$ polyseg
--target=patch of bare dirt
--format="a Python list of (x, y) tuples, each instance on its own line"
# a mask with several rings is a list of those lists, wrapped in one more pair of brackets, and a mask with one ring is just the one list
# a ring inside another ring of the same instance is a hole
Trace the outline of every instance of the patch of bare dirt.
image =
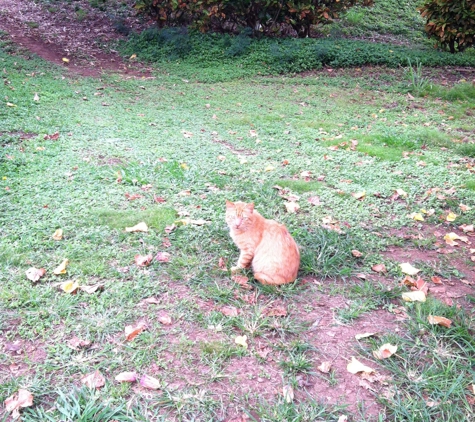
[[(103, 72), (119, 72), (134, 76), (149, 76), (150, 68), (122, 59), (117, 52), (109, 50), (110, 42), (124, 37), (117, 30), (118, 25), (129, 30), (139, 30), (143, 28), (143, 23), (136, 17), (129, 14), (118, 18), (113, 18), (106, 12), (93, 7), (85, 0), (80, 0), (69, 3), (63, 1), (57, 5), (53, 3), (36, 2), (29, 0), (20, 1), (12, 0), (0, 0), (0, 29), (8, 34), (14, 43), (50, 62), (63, 66), (65, 70), (85, 76), (98, 76)], [(68, 64), (62, 59), (69, 59)]]

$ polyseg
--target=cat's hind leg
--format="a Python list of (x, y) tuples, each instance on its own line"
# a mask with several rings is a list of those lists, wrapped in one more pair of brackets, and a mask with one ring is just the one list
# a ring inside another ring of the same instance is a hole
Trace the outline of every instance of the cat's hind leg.
[(254, 272), (254, 278), (263, 284), (268, 285), (279, 285), (288, 283), (292, 281), (294, 280), (288, 280), (283, 277), (279, 275), (273, 275), (272, 277), (264, 273), (260, 272), (256, 272), (255, 274)]

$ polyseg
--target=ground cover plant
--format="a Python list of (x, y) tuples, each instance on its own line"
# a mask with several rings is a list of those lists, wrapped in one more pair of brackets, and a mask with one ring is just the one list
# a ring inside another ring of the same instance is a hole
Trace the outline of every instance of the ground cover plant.
[[(209, 84), (161, 68), (145, 77), (120, 72), (87, 78), (29, 55), (2, 33), (0, 52), (3, 88), (0, 109), (0, 380), (0, 420), (9, 421), (17, 410), (24, 421), (166, 421), (170, 420), (287, 421), (471, 420), (475, 398), (473, 320), (474, 245), (472, 240), (475, 198), (473, 113), (475, 98), (470, 69), (429, 70), (415, 60), (398, 69), (366, 68), (312, 72), (306, 75), (255, 76), (239, 79), (218, 76)], [(285, 223), (301, 248), (302, 263), (297, 283), (276, 288), (257, 284), (249, 271), (236, 278), (228, 271), (239, 255), (224, 223), (225, 199), (254, 201), (261, 214)], [(199, 75), (200, 68), (189, 65), (182, 72)]]

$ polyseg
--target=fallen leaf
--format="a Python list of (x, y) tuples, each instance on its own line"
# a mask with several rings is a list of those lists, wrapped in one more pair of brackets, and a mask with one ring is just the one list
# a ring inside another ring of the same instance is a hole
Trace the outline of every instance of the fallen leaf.
[(230, 317), (237, 317), (238, 315), (238, 311), (236, 307), (232, 306), (224, 306), (219, 309), (219, 311), (224, 315)]
[(454, 213), (452, 212), (448, 212), (450, 213), (446, 216), (446, 221), (450, 222), (454, 221), (457, 217), (458, 216)]
[(295, 202), (287, 202), (284, 204), (288, 213), (296, 213), (300, 208), (299, 204)]
[(473, 224), (467, 225), (468, 224), (463, 224), (459, 226), (459, 229), (463, 231), (465, 233), (473, 232), (474, 230), (474, 226)]
[(172, 323), (172, 319), (169, 315), (169, 314), (164, 311), (162, 311), (158, 314), (157, 319), (161, 324), (166, 325), (171, 325)]
[(115, 377), (115, 380), (121, 382), (135, 382), (137, 378), (137, 373), (133, 371), (134, 372), (123, 372), (119, 374)]
[(155, 255), (155, 260), (161, 262), (169, 262), (170, 256), (171, 256), (170, 253), (164, 252), (158, 252), (156, 256)]
[(153, 255), (149, 254), (144, 256), (142, 255), (135, 255), (134, 259), (137, 266), (143, 267), (148, 266), (150, 265), (153, 259)]
[(294, 391), (291, 385), (288, 384), (283, 386), (283, 396), (286, 403), (292, 403), (294, 399)]
[(139, 334), (147, 328), (147, 324), (143, 321), (140, 321), (134, 325), (129, 325), (125, 327), (124, 332), (127, 341), (131, 341)]
[(348, 420), (348, 416), (344, 415), (340, 415), (342, 416), (339, 416), (339, 418), (337, 422), (347, 422)]
[(38, 102), (40, 99), (39, 95), (37, 94), (39, 93), (35, 93), (34, 95), (34, 99), (32, 99), (36, 102)]
[(421, 213), (413, 213), (409, 215), (409, 219), (410, 218), (416, 221), (424, 221), (424, 218)]
[(449, 319), (444, 317), (439, 316), (435, 316), (429, 315), (428, 318), (428, 322), (433, 325), (439, 325), (443, 326), (449, 329), (452, 323), (452, 320)]
[(56, 275), (65, 274), (66, 272), (66, 267), (69, 263), (69, 261), (68, 259), (64, 259), (62, 262), (53, 272)]
[(19, 389), (18, 392), (7, 398), (4, 403), (6, 412), (12, 412), (12, 418), (15, 419), (19, 418), (20, 414), (19, 412), (21, 408), (29, 407), (33, 405), (33, 396), (28, 390), (24, 389)]
[(448, 245), (452, 246), (456, 246), (459, 244), (454, 240), (460, 240), (465, 243), (470, 243), (467, 237), (465, 236), (459, 236), (455, 233), (453, 232), (449, 232), (451, 233), (447, 233), (444, 237), (444, 239)]
[(463, 212), (469, 211), (472, 208), (468, 206), (461, 203), (460, 205), (459, 203), (459, 207), (462, 211)]
[(251, 137), (257, 137), (257, 131), (255, 130), (250, 130), (249, 132)]
[(311, 171), (303, 171), (300, 173), (300, 177), (306, 179), (304, 178), (308, 178), (311, 177), (312, 173)]
[(142, 302), (149, 304), (159, 304), (160, 302), (158, 298), (154, 297), (150, 297), (142, 300), (144, 301)]
[(144, 197), (145, 196), (136, 193), (134, 194), (125, 193), (125, 195), (126, 199), (130, 201), (139, 199)]
[(365, 195), (366, 197), (366, 192), (364, 191), (355, 193), (350, 194), (356, 199), (359, 200), (364, 199)]
[(364, 255), (361, 252), (357, 250), (352, 250), (351, 252), (353, 256), (358, 258)]
[(143, 375), (140, 380), (140, 385), (145, 388), (154, 390), (158, 390), (160, 387), (160, 381), (153, 377), (147, 375)]
[(368, 333), (364, 333), (355, 335), (355, 339), (358, 340), (365, 338), (371, 337), (377, 334), (376, 332), (366, 332)]
[(35, 282), (36, 282), (46, 274), (46, 270), (43, 268), (38, 269), (33, 267), (32, 267), (25, 271), (26, 276), (30, 281)]
[(248, 290), (251, 290), (253, 286), (248, 283), (248, 277), (242, 275), (236, 274), (231, 277), (231, 279), (242, 287)]
[(402, 272), (405, 274), (412, 276), (417, 274), (421, 270), (414, 267), (409, 263), (403, 263), (398, 265), (400, 266)]
[(102, 375), (98, 369), (94, 372), (89, 374), (81, 378), (81, 383), (92, 389), (96, 388), (100, 388), (104, 386), (105, 384), (105, 379), (103, 375)]
[(77, 337), (77, 336), (73, 336), (67, 343), (69, 347), (75, 350), (77, 350), (81, 348), (88, 348), (91, 344), (91, 342), (87, 340), (83, 340)]
[(265, 308), (262, 313), (266, 316), (285, 316), (287, 315), (287, 311), (284, 306), (280, 305), (275, 305), (277, 306), (273, 306)]
[(426, 295), (423, 291), (417, 290), (416, 291), (406, 292), (402, 293), (402, 299), (405, 301), (410, 302), (414, 302), (418, 301), (421, 302), (425, 302), (426, 300)]
[(321, 204), (320, 200), (318, 196), (311, 196), (313, 197), (309, 197), (308, 200), (309, 203), (315, 206), (321, 205)]
[(431, 279), (431, 281), (435, 284), (443, 284), (440, 277), (436, 276), (432, 276)]
[(276, 168), (271, 165), (268, 165), (264, 170), (265, 172), (269, 172), (274, 170)]
[(360, 372), (370, 373), (375, 372), (374, 369), (371, 368), (365, 365), (352, 356), (351, 358), (351, 362), (347, 364), (347, 371), (353, 374), (356, 374)]
[(325, 361), (321, 363), (317, 368), (320, 372), (325, 373), (329, 373), (331, 369), (332, 364), (330, 363), (332, 362)]
[(79, 283), (75, 281), (67, 281), (60, 284), (60, 288), (66, 293), (70, 294), (74, 294), (77, 290), (79, 287)]
[(55, 140), (59, 139), (59, 132), (56, 132), (50, 135), (48, 134), (44, 136), (44, 140)]
[(148, 232), (148, 227), (146, 223), (145, 222), (141, 222), (132, 227), (126, 227), (125, 230), (127, 232)]
[(182, 131), (184, 137), (187, 138), (191, 138), (193, 135), (194, 134), (188, 131)]
[(57, 229), (52, 236), (53, 239), (57, 241), (58, 241), (62, 240), (63, 236), (63, 230), (61, 229)]
[(79, 289), (89, 294), (92, 294), (96, 292), (96, 291), (103, 290), (104, 288), (104, 283), (99, 283), (92, 285), (88, 285), (84, 286), (84, 285), (79, 286)]
[(398, 347), (396, 345), (392, 345), (388, 343), (387, 343), (383, 345), (377, 350), (373, 351), (373, 355), (375, 358), (380, 360), (385, 359), (390, 357), (394, 354), (396, 353)]
[(67, 58), (63, 57), (62, 60), (63, 63), (67, 64), (71, 61)]
[(363, 273), (359, 273), (355, 274), (355, 276), (361, 279), (365, 280), (367, 279), (367, 275)]
[(7, 107), (17, 107), (15, 104), (8, 102), (6, 103)]
[(235, 341), (235, 343), (245, 348), (246, 350), (248, 347), (247, 340), (247, 336), (245, 335), (243, 336), (236, 336)]
[(384, 264), (376, 264), (372, 266), (372, 270), (379, 273), (384, 272), (386, 272), (386, 268)]

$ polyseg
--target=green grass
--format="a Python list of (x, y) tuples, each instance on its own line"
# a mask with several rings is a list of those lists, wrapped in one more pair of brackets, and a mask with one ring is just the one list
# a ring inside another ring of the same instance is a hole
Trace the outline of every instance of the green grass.
[[(155, 79), (136, 79), (104, 74), (100, 80), (63, 75), (63, 70), (26, 56), (11, 43), (1, 42), (0, 63), (11, 90), (0, 104), (0, 204), (0, 324), (2, 353), (0, 357), (0, 403), (23, 387), (35, 394), (34, 406), (22, 410), (23, 420), (222, 420), (237, 414), (249, 414), (250, 420), (275, 421), (338, 420), (340, 415), (353, 413), (353, 420), (461, 420), (468, 415), (467, 387), (473, 380), (472, 311), (446, 307), (431, 298), (423, 305), (402, 303), (398, 261), (383, 253), (388, 247), (417, 247), (419, 253), (435, 250), (434, 230), (446, 231), (473, 220), (475, 182), (470, 172), (472, 142), (453, 142), (466, 136), (475, 102), (470, 89), (439, 87), (425, 97), (407, 95), (410, 89), (404, 70), (379, 73), (366, 82), (344, 75), (293, 76), (238, 78), (227, 76), (228, 69), (210, 65), (208, 74), (188, 57), (183, 71), (195, 76), (184, 81), (181, 73), (156, 72)], [(247, 272), (253, 291), (243, 290), (220, 265), (230, 268), (239, 256), (224, 221), (225, 199), (253, 201), (261, 214), (285, 224), (301, 248), (299, 281), (282, 287), (262, 286)], [(301, 382), (304, 377), (336, 391), (347, 381), (346, 361), (358, 351), (369, 359), (380, 340), (398, 342), (400, 356), (373, 365), (390, 373), (399, 392), (388, 400), (378, 391), (361, 407), (342, 396), (333, 401), (314, 396)], [(358, 343), (351, 336), (334, 354), (323, 338), (327, 329), (338, 331), (370, 321), (377, 326), (376, 311), (395, 320), (394, 311), (404, 305), (412, 318), (387, 329), (382, 338)], [(426, 278), (437, 274), (456, 284), (463, 274), (456, 261), (433, 258), (415, 264)], [(113, 378), (124, 370), (159, 378), (159, 392), (117, 383)], [(106, 377), (106, 385), (96, 392), (79, 389), (81, 377), (97, 369)], [(58, 287), (62, 281), (76, 281), (81, 285), (104, 284), (102, 291), (69, 295)], [(299, 196), (300, 211), (288, 214), (276, 183)], [(137, 267), (134, 256), (169, 252), (169, 262), (154, 261), (147, 267)], [(448, 330), (426, 324), (429, 312), (454, 319), (454, 326)], [(437, 219), (462, 203), (472, 208), (451, 224)], [(132, 341), (125, 341), (124, 328), (143, 320), (148, 328)], [(325, 359), (338, 359), (341, 367), (318, 377), (317, 365)], [(434, 216), (419, 224), (407, 216), (423, 208), (434, 209)], [(34, 284), (24, 274), (31, 267), (46, 268), (46, 275)], [(395, 235), (404, 230), (423, 233), (430, 232), (424, 239), (403, 240)], [(145, 220), (149, 233), (126, 233), (124, 229)], [(77, 350), (68, 345), (74, 336), (91, 342), (91, 347)], [(297, 395), (287, 404), (281, 393), (284, 384), (292, 386)], [(54, 276), (53, 271), (65, 257), (70, 261), (66, 274)], [(372, 265), (384, 262), (389, 272), (376, 278)], [(274, 52), (283, 62), (293, 41)], [(248, 349), (235, 343), (236, 336), (248, 336)], [(167, 225), (188, 218), (190, 223), (166, 230)], [(173, 322), (164, 326), (158, 318), (165, 311)], [(65, 237), (57, 242), (51, 235), (60, 227)], [(392, 199), (396, 188), (404, 190), (408, 196)], [(379, 405), (372, 416), (365, 413), (366, 405)], [(22, 353), (9, 351), (15, 341), (21, 346)], [(428, 399), (441, 403), (436, 407), (424, 406)], [(307, 200), (318, 194), (320, 206)], [(278, 305), (281, 315), (266, 313)], [(237, 308), (229, 317), (222, 307)], [(358, 200), (352, 195), (363, 191), (366, 197)], [(363, 273), (369, 277), (363, 282), (354, 282)], [(353, 23), (367, 19), (356, 13)], [(302, 179), (301, 172), (310, 172), (310, 180)], [(44, 139), (57, 131), (58, 140)], [(36, 91), (41, 101), (32, 101)]]

